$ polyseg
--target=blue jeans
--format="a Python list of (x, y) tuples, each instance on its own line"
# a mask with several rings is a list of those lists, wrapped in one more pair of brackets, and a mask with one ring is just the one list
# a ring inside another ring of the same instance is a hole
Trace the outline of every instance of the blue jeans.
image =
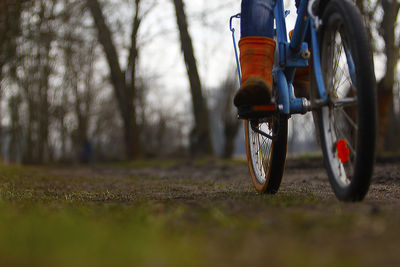
[(261, 36), (268, 37), (272, 38), (274, 34), (273, 28), (274, 22), (273, 11), (275, 6), (276, 0), (242, 0), (241, 5), (241, 37), (252, 36)]

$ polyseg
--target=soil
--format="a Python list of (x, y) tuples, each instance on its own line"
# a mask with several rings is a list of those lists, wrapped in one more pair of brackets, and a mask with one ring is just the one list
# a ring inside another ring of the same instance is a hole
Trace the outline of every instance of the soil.
[[(58, 188), (57, 192), (83, 190), (96, 191), (107, 190), (121, 194), (133, 194), (138, 198), (158, 200), (177, 199), (184, 201), (207, 199), (221, 200), (244, 196), (258, 196), (251, 183), (246, 162), (226, 162), (215, 160), (208, 160), (203, 162), (185, 161), (179, 161), (169, 164), (156, 163), (142, 166), (94, 166), (74, 168), (68, 167), (47, 168), (46, 173), (57, 177), (61, 179), (46, 180), (47, 186), (41, 182), (41, 186)], [(336, 200), (329, 183), (326, 171), (321, 158), (291, 159), (287, 159), (284, 177), (278, 194), (306, 193), (311, 196), (321, 200)], [(396, 205), (400, 204), (400, 159), (377, 161), (370, 189), (363, 203)]]

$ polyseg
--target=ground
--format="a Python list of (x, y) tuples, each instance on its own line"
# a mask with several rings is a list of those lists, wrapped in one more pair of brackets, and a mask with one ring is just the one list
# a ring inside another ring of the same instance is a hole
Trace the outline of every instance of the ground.
[(245, 161), (225, 161), (214, 159), (191, 161), (184, 160), (148, 161), (87, 166), (54, 166), (48, 167), (4, 165), (0, 167), (0, 266), (30, 265), (35, 266), (107, 266), (111, 265), (156, 266), (266, 266), (400, 266), (400, 160), (379, 161), (376, 166), (372, 184), (366, 199), (360, 203), (343, 203), (338, 201), (332, 192), (320, 158), (289, 159), (280, 191), (274, 196), (257, 194), (251, 184)]

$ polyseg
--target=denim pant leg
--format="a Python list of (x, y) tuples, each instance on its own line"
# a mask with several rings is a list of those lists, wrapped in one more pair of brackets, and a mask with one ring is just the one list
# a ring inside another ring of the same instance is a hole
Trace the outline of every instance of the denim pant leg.
[(252, 36), (263, 36), (272, 38), (274, 34), (273, 27), (274, 23), (273, 12), (276, 0), (242, 0), (241, 5), (241, 37)]

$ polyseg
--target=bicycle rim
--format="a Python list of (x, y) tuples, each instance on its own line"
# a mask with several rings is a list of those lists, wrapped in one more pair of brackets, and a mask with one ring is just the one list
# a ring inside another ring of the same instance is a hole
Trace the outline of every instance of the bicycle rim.
[(374, 96), (375, 88), (375, 80), (369, 53), (367, 37), (358, 13), (353, 5), (346, 1), (333, 1), (328, 4), (323, 20), (324, 26), (322, 33), (321, 52), (321, 60), (322, 70), (326, 92), (329, 100), (328, 105), (321, 108), (318, 113), (319, 132), (326, 166), (332, 187), (337, 197), (342, 200), (349, 200), (354, 201), (363, 199), (368, 190), (372, 174), (375, 143), (375, 100)]
[[(251, 175), (252, 182), (256, 190), (261, 193), (276, 193), (279, 188), (283, 174), (286, 157), (287, 133), (287, 119), (283, 119), (279, 116), (275, 116), (270, 118), (256, 121), (246, 121), (245, 124), (246, 146), (249, 170)], [(253, 130), (252, 127), (274, 137), (273, 140)]]

